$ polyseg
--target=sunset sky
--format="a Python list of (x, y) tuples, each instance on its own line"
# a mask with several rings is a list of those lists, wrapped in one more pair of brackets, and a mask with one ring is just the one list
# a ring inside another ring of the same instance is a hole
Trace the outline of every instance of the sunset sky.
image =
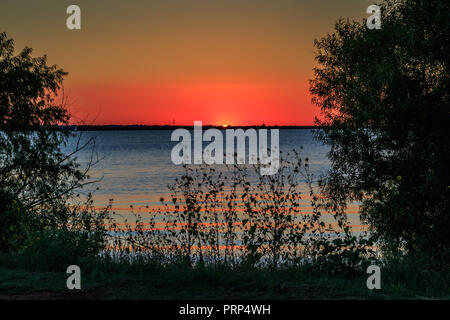
[[(33, 48), (36, 55), (48, 54), (50, 64), (57, 64), (70, 73), (63, 84), (69, 99), (74, 123), (101, 124), (168, 124), (175, 120), (176, 124), (193, 124), (193, 120), (201, 120), (205, 124), (250, 125), (254, 124), (279, 125), (310, 125), (318, 111), (311, 103), (308, 91), (308, 81), (312, 76), (312, 69), (315, 65), (313, 41), (331, 32), (334, 23), (340, 16), (360, 20), (367, 17), (366, 8), (375, 1), (367, 0), (201, 0), (97, 0), (93, 1), (33, 0), (0, 0), (0, 32), (4, 31), (15, 40), (17, 51), (26, 45)], [(82, 30), (71, 30), (66, 29), (66, 7), (74, 3), (81, 7)]]

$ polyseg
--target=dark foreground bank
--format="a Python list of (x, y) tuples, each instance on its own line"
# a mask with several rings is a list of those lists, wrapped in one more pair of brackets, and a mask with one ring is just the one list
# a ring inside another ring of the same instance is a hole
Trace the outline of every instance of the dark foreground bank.
[(67, 290), (66, 282), (69, 275), (64, 272), (33, 271), (8, 267), (0, 267), (0, 300), (37, 299), (61, 300), (76, 299), (105, 299), (210, 300), (236, 299), (241, 300), (306, 300), (329, 299), (359, 300), (414, 299), (449, 299), (450, 295), (443, 293), (433, 296), (423, 296), (418, 290), (389, 277), (382, 279), (382, 290), (369, 290), (366, 286), (367, 276), (360, 275), (352, 278), (326, 275), (321, 276), (307, 270), (288, 270), (272, 272), (268, 270), (229, 270), (217, 268), (193, 269), (169, 267), (163, 270), (136, 269), (117, 266), (112, 268), (91, 270), (81, 274), (81, 290)]

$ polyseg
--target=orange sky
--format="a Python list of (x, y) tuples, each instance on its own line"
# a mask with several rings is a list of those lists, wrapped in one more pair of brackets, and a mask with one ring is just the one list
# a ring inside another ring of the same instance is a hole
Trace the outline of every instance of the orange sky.
[[(369, 0), (196, 0), (102, 0), (88, 1), (44, 0), (2, 0), (0, 4), (0, 29), (15, 39), (17, 50), (28, 44), (38, 56), (47, 53), (50, 63), (56, 63), (70, 73), (64, 85), (69, 98), (74, 123), (83, 122), (89, 124), (168, 124), (175, 120), (177, 124), (192, 124), (194, 120), (201, 120), (205, 124), (249, 125), (253, 124), (310, 125), (318, 109), (309, 102), (308, 85), (314, 63), (313, 40), (331, 31), (334, 21), (340, 17), (366, 18), (366, 7), (374, 2)], [(70, 31), (65, 28), (66, 8), (70, 4), (79, 4), (82, 15), (82, 30)]]
[[(299, 82), (294, 83), (195, 83), (132, 85), (94, 85), (83, 87), (77, 87), (71, 90), (71, 97), (79, 97), (73, 102), (74, 118), (102, 124), (170, 124), (175, 120), (176, 124), (192, 124), (194, 120), (202, 120), (204, 124), (214, 124), (221, 125), (225, 124), (242, 125), (252, 124), (281, 125), (297, 124), (302, 125), (310, 125), (316, 110), (310, 104), (310, 98), (307, 93), (307, 84)], [(294, 118), (289, 115), (299, 115)]]

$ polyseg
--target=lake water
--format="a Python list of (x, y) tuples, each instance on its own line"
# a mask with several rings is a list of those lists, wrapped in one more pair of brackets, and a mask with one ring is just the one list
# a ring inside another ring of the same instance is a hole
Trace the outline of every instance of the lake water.
[[(175, 179), (183, 174), (183, 168), (172, 163), (171, 158), (171, 150), (176, 143), (170, 140), (172, 130), (142, 130), (138, 131), (93, 131), (77, 132), (76, 135), (82, 134), (82, 140), (95, 137), (96, 143), (95, 149), (98, 156), (101, 160), (92, 168), (90, 173), (92, 178), (102, 178), (100, 182), (95, 185), (100, 189), (95, 192), (94, 201), (95, 207), (103, 207), (108, 204), (109, 199), (113, 199), (113, 209), (125, 215), (130, 213), (130, 205), (134, 208), (158, 206), (160, 198), (168, 193), (167, 185), (173, 183)], [(314, 132), (309, 129), (280, 129), (280, 149), (283, 153), (301, 149), (301, 156), (309, 158), (310, 167), (316, 178), (327, 172), (330, 165), (326, 155), (330, 148), (314, 139)], [(91, 154), (91, 148), (87, 148), (78, 153), (78, 160), (85, 166)], [(73, 148), (76, 140), (72, 138), (68, 148)], [(350, 208), (349, 213), (356, 213), (355, 208)], [(358, 224), (358, 219), (353, 222)], [(205, 142), (205, 146), (210, 142)]]

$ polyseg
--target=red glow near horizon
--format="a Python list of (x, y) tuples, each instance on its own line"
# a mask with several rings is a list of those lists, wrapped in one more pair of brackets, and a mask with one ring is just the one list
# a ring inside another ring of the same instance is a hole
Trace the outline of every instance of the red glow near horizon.
[(72, 86), (69, 91), (70, 109), (73, 115), (72, 123), (77, 124), (81, 123), (102, 125), (107, 124), (118, 124), (125, 125), (130, 124), (157, 125), (172, 124), (174, 120), (176, 125), (192, 125), (195, 120), (202, 120), (203, 124), (243, 126), (248, 125), (312, 125), (314, 117), (318, 112), (317, 108), (311, 104), (307, 84), (301, 83), (222, 84), (194, 83), (185, 84), (176, 83), (172, 84)]
[(0, 19), (3, 29), (14, 39), (17, 51), (26, 46), (34, 49), (33, 56), (48, 55), (48, 64), (56, 64), (69, 73), (64, 82), (65, 93), (69, 98), (68, 107), (72, 114), (71, 124), (134, 124), (157, 125), (171, 124), (192, 125), (194, 120), (201, 120), (204, 124), (241, 126), (246, 125), (312, 125), (320, 110), (311, 104), (308, 83), (316, 66), (314, 39), (319, 39), (331, 32), (335, 21), (340, 17), (361, 21), (367, 18), (366, 9), (373, 0), (323, 1), (278, 0), (256, 1), (203, 0), (195, 1), (95, 1), (83, 0), (77, 1), (82, 8), (82, 31), (69, 31), (65, 26), (66, 1), (0, 1)]

